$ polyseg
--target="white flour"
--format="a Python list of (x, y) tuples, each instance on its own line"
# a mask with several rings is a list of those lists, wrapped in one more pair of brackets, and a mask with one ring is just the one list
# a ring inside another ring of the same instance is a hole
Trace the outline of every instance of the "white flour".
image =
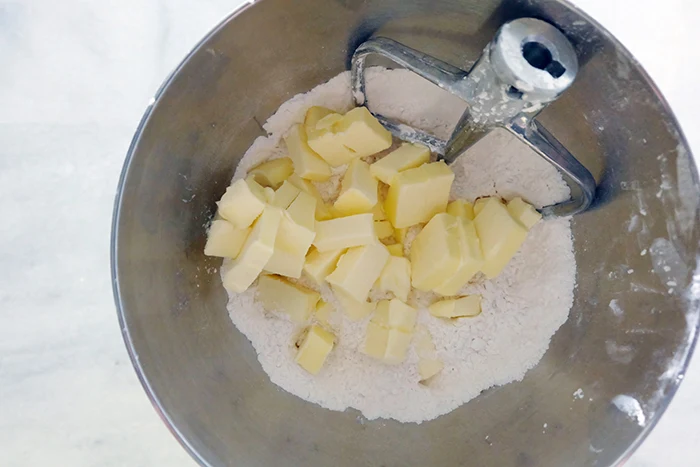
[[(337, 344), (319, 375), (311, 376), (294, 363), (292, 343), (300, 328), (282, 317), (267, 313), (254, 300), (255, 286), (242, 294), (230, 294), (228, 307), (232, 321), (250, 340), (257, 352), (261, 364), (273, 383), (302, 398), (333, 410), (359, 409), (367, 419), (390, 418), (405, 422), (422, 422), (452, 411), (490, 387), (522, 379), (526, 371), (537, 364), (547, 349), (552, 335), (566, 321), (573, 299), (575, 265), (569, 221), (561, 219), (539, 223), (533, 228), (523, 246), (499, 277), (491, 281), (480, 280), (465, 287), (464, 291), (483, 295), (482, 314), (475, 318), (456, 321), (445, 321), (431, 317), (423, 308), (418, 319), (432, 333), (439, 357), (445, 362), (445, 369), (426, 386), (418, 383), (417, 357), (412, 349), (403, 365), (388, 366), (358, 352), (365, 335), (366, 320), (358, 323), (348, 320), (337, 310), (332, 320), (337, 332)], [(518, 195), (539, 207), (568, 198), (568, 187), (554, 168), (505, 133), (494, 133), (460, 158), (453, 167), (456, 175), (452, 196), (472, 200), (479, 196), (495, 194), (508, 198)], [(447, 137), (464, 109), (463, 103), (435, 86), (406, 71), (369, 69), (367, 76), (368, 97), (372, 109), (442, 137)], [(344, 112), (352, 106), (347, 71), (306, 94), (296, 96), (281, 106), (264, 126), (271, 136), (258, 138), (243, 158), (234, 178), (242, 177), (246, 171), (263, 160), (284, 155), (284, 147), (279, 147), (281, 138), (292, 124), (301, 122), (307, 107), (321, 105)], [(321, 293), (327, 300), (333, 298), (327, 288)], [(326, 188), (328, 197), (333, 189)]]

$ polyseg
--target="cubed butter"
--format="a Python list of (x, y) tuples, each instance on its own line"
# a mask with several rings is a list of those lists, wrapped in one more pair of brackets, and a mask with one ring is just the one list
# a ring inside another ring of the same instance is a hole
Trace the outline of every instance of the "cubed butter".
[(426, 381), (441, 372), (444, 368), (444, 363), (438, 359), (430, 358), (419, 358), (418, 365), (418, 369), (421, 381)]
[(319, 106), (311, 106), (307, 111), (305, 115), (304, 121), (304, 125), (308, 135), (314, 130), (316, 130), (318, 122), (322, 119), (327, 116), (335, 113), (334, 111), (325, 107)]
[(394, 235), (394, 230), (389, 221), (374, 221), (375, 231), (378, 239), (383, 239), (391, 237)]
[(345, 315), (350, 319), (354, 321), (358, 321), (370, 315), (375, 310), (375, 304), (366, 300), (358, 301), (340, 289), (333, 288), (334, 295), (340, 304)]
[(435, 346), (432, 337), (428, 329), (423, 325), (416, 326), (414, 343), (416, 352), (419, 358), (435, 358), (437, 355)]
[(527, 229), (512, 217), (505, 205), (495, 198), (490, 198), (484, 205), (474, 220), (475, 227), (480, 240), (485, 262), (480, 270), (490, 279), (496, 277), (504, 268), (521, 247), (527, 236)]
[(419, 290), (428, 291), (444, 283), (453, 276), (459, 267), (461, 258), (459, 240), (457, 233), (458, 225), (458, 219), (448, 213), (440, 213), (435, 215), (415, 238), (410, 248), (410, 259), (412, 271), (412, 285)]
[(387, 217), (395, 228), (403, 228), (424, 222), (428, 222), (436, 213), (445, 212), (454, 176), (453, 172), (443, 161), (427, 164), (398, 173), (394, 178), (389, 188), (384, 207)]
[(219, 215), (230, 222), (236, 229), (244, 229), (250, 226), (263, 211), (267, 200), (262, 186), (251, 179), (239, 179), (226, 189), (225, 193), (217, 203)]
[(373, 214), (367, 213), (316, 222), (316, 237), (314, 241), (314, 245), (318, 250), (323, 252), (376, 243), (376, 234), (374, 228)]
[(266, 187), (270, 187), (276, 190), (294, 171), (294, 167), (291, 159), (287, 157), (284, 157), (264, 162), (249, 171), (249, 175), (253, 176), (254, 180), (262, 186)]
[(379, 202), (372, 208), (372, 212), (374, 216), (374, 221), (379, 221), (386, 220), (386, 216), (384, 212), (383, 203)]
[(488, 197), (490, 196), (485, 197), (477, 198), (473, 204), (473, 209), (474, 217), (476, 217), (481, 211), (485, 205), (490, 199), (494, 198), (496, 197)]
[(334, 306), (330, 303), (326, 302), (320, 299), (316, 306), (315, 317), (317, 321), (324, 324), (328, 324), (332, 313), (334, 310)]
[(333, 334), (322, 327), (318, 325), (311, 325), (303, 335), (298, 346), (298, 351), (294, 361), (311, 374), (318, 374), (334, 346), (335, 338)]
[(390, 255), (398, 257), (403, 257), (404, 255), (404, 249), (402, 244), (398, 243), (390, 245), (386, 246), (388, 251), (389, 251)]
[(309, 134), (308, 145), (332, 167), (337, 167), (348, 163), (360, 157), (357, 153), (343, 144), (343, 142), (333, 131), (325, 129), (326, 130), (315, 130)]
[(296, 174), (292, 174), (288, 179), (289, 183), (301, 190), (313, 196), (317, 200), (316, 207), (316, 212), (315, 216), (316, 220), (328, 220), (336, 217), (332, 210), (332, 206), (325, 203), (318, 189), (314, 186), (312, 182), (303, 179)]
[(393, 293), (395, 297), (403, 301), (407, 301), (411, 286), (411, 265), (408, 259), (402, 256), (391, 255), (387, 261), (378, 280), (377, 285), (380, 290)]
[(358, 159), (360, 158), (372, 155), (389, 148), (392, 144), (392, 136), (390, 132), (382, 126), (380, 122), (372, 115), (366, 107), (356, 107), (345, 114), (342, 120), (334, 125), (334, 131), (336, 136), (341, 142), (345, 146), (353, 151)]
[(366, 337), (363, 348), (363, 353), (374, 358), (384, 361), (385, 363), (396, 364), (403, 362), (404, 360), (412, 338), (412, 334), (396, 329), (390, 329), (374, 322), (370, 322), (367, 327)]
[(328, 180), (332, 174), (329, 165), (316, 153), (311, 149), (307, 143), (307, 137), (305, 129), (302, 125), (295, 125), (290, 130), (285, 139), (290, 158), (293, 162), (295, 172), (302, 178), (310, 180), (323, 181)]
[(268, 205), (253, 225), (252, 229), (246, 240), (238, 257), (232, 261), (230, 268), (223, 274), (223, 284), (226, 289), (239, 293), (246, 290), (263, 270), (274, 252), (275, 241), (283, 215), (282, 210)]
[(250, 228), (241, 229), (237, 229), (229, 222), (223, 219), (213, 221), (209, 229), (207, 240), (204, 250), (204, 255), (231, 258), (236, 258), (239, 254), (251, 230)]
[(519, 197), (517, 197), (508, 202), (507, 207), (510, 215), (529, 230), (542, 218), (541, 214), (531, 205), (527, 203)]
[(443, 283), (433, 289), (437, 293), (447, 296), (456, 295), (462, 287), (480, 271), (484, 263), (484, 258), (481, 250), (480, 241), (473, 223), (459, 216), (458, 220), (457, 233), (459, 242), (460, 258), (460, 262), (458, 267), (454, 274)]
[(463, 199), (459, 199), (448, 203), (446, 212), (458, 218), (463, 218), (469, 220), (474, 220), (474, 209), (473, 204)]
[(272, 200), (270, 204), (276, 207), (283, 209), (287, 209), (291, 204), (297, 197), (302, 190), (297, 187), (288, 181), (284, 181), (280, 187), (276, 190)]
[(345, 253), (344, 249), (325, 251), (327, 252), (319, 252), (317, 249), (313, 248), (307, 255), (305, 263), (302, 270), (318, 284), (321, 285), (328, 275), (334, 270), (341, 255)]
[(403, 244), (405, 241), (408, 230), (408, 228), (396, 228), (394, 231), (394, 236), (397, 242)]
[(342, 120), (343, 116), (336, 113), (331, 114), (327, 115), (320, 119), (317, 123), (315, 129), (318, 130), (329, 130), (333, 129), (334, 125)]
[(274, 246), (273, 254), (270, 258), (265, 266), (264, 270), (271, 273), (293, 278), (300, 278), (305, 261), (306, 255), (315, 237), (315, 232), (304, 227), (296, 223), (291, 217), (288, 212), (284, 212), (281, 219)]
[(369, 169), (369, 165), (360, 159), (354, 159), (349, 165), (342, 179), (340, 194), (334, 204), (334, 208), (342, 216), (371, 212), (373, 207), (378, 203), (378, 181), (370, 175)]
[(315, 231), (315, 216), (317, 199), (305, 192), (301, 192), (287, 208), (287, 212), (294, 222), (310, 231)]
[(326, 277), (326, 281), (332, 285), (335, 290), (340, 290), (359, 302), (364, 302), (367, 298), (370, 290), (375, 282), (379, 277), (390, 255), (384, 244), (372, 244), (351, 248), (340, 258), (335, 270)]
[(377, 303), (375, 312), (372, 318), (372, 321), (387, 328), (400, 330), (407, 333), (412, 333), (415, 327), (417, 316), (417, 310), (398, 299), (393, 299), (389, 300), (382, 300)]
[(481, 295), (471, 295), (454, 299), (447, 299), (436, 302), (428, 307), (431, 315), (443, 318), (454, 318), (473, 317), (478, 316), (481, 312)]
[(262, 304), (264, 309), (269, 312), (282, 312), (287, 314), (292, 321), (299, 323), (305, 323), (316, 309), (317, 304), (320, 299), (320, 295), (315, 291), (295, 285), (279, 277), (262, 274), (258, 282), (257, 298)]
[(371, 175), (386, 184), (391, 184), (394, 177), (398, 173), (408, 169), (415, 168), (430, 161), (430, 150), (421, 144), (403, 143), (400, 147), (372, 164), (370, 168)]

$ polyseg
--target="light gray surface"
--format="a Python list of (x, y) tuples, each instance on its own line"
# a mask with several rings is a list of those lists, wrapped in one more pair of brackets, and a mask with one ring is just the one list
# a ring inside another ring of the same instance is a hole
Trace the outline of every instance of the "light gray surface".
[[(0, 465), (194, 465), (153, 412), (135, 377), (123, 347), (112, 302), (108, 270), (109, 228), (113, 196), (121, 163), (142, 110), (166, 74), (201, 36), (240, 2), (211, 0), (91, 2), (34, 0), (0, 3), (0, 50), (3, 56), (0, 75), (0, 206), (0, 376)], [(663, 3), (672, 12), (657, 12), (651, 0), (635, 2), (635, 11), (627, 11), (622, 1), (580, 0), (580, 4), (622, 40), (646, 67), (668, 97), (695, 151), (700, 153), (700, 112), (693, 80), (700, 68), (691, 28), (699, 8), (689, 1), (673, 0)], [(700, 365), (696, 358), (671, 408), (628, 466), (695, 465), (694, 450), (700, 439), (700, 405), (694, 395), (700, 391)]]

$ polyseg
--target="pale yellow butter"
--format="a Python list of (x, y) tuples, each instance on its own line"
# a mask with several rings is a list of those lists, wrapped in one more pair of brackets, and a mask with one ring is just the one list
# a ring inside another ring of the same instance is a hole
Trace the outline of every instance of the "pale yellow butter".
[(237, 229), (229, 222), (223, 219), (213, 221), (209, 229), (207, 240), (204, 250), (204, 255), (231, 258), (236, 258), (239, 254), (251, 230), (250, 228), (241, 229)]
[(316, 309), (317, 304), (320, 299), (320, 295), (315, 291), (295, 285), (279, 277), (267, 275), (261, 275), (258, 282), (257, 298), (268, 312), (282, 312), (287, 314), (294, 322), (301, 323), (305, 323)]
[(475, 218), (481, 211), (487, 202), (492, 199), (497, 199), (494, 197), (481, 197), (476, 200), (473, 204), (473, 212)]
[(383, 203), (379, 202), (372, 208), (372, 212), (374, 216), (374, 221), (379, 221), (386, 220), (386, 216), (384, 212)]
[(392, 254), (388, 259), (377, 282), (379, 289), (386, 292), (392, 292), (399, 300), (407, 301), (411, 286), (411, 265), (408, 259), (402, 256)]
[(417, 310), (398, 299), (382, 300), (377, 303), (375, 312), (372, 318), (372, 321), (385, 327), (400, 330), (406, 333), (412, 333), (415, 327), (417, 316)]
[(420, 358), (418, 362), (418, 369), (421, 381), (425, 381), (431, 378), (441, 372), (444, 368), (444, 363), (438, 359), (428, 358)]
[(402, 244), (398, 243), (396, 244), (389, 245), (388, 244), (387, 249), (392, 256), (401, 257), (405, 256), (404, 255), (404, 249)]
[(283, 209), (287, 209), (291, 204), (297, 197), (302, 190), (297, 187), (288, 181), (284, 181), (280, 187), (276, 190), (274, 195), (270, 203), (274, 206)]
[(373, 214), (367, 213), (316, 222), (316, 237), (313, 243), (320, 252), (329, 251), (370, 244), (377, 242), (374, 227)]
[(459, 239), (457, 234), (458, 224), (458, 219), (448, 213), (439, 213), (432, 218), (413, 241), (410, 252), (410, 257), (412, 272), (412, 285), (419, 290), (428, 291), (444, 283), (453, 276), (459, 267), (461, 258), (460, 253)]
[(377, 359), (383, 360), (386, 353), (386, 349), (389, 336), (389, 329), (374, 322), (370, 321), (367, 326), (365, 339), (362, 351), (367, 355)]
[(527, 203), (519, 197), (517, 197), (508, 202), (507, 207), (510, 215), (529, 230), (538, 222), (541, 220), (542, 216), (533, 206)]
[(250, 226), (263, 211), (267, 200), (263, 188), (252, 179), (239, 179), (226, 189), (225, 193), (217, 203), (219, 215), (230, 222), (236, 229), (244, 229)]
[(313, 196), (305, 192), (301, 192), (289, 206), (287, 212), (294, 222), (310, 231), (315, 231), (315, 216), (317, 201)]
[(454, 175), (453, 171), (442, 161), (424, 165), (398, 173), (393, 179), (388, 192), (384, 207), (387, 217), (395, 228), (403, 228), (424, 222), (428, 222), (436, 213), (445, 212)]
[(325, 203), (318, 189), (314, 186), (312, 182), (303, 179), (296, 174), (292, 174), (288, 179), (289, 183), (296, 187), (301, 191), (303, 191), (311, 195), (317, 200), (316, 207), (316, 212), (315, 216), (316, 220), (328, 220), (337, 216), (332, 211), (332, 207)]
[(391, 237), (394, 235), (394, 230), (389, 221), (374, 221), (375, 231), (378, 239), (383, 239)]
[(460, 257), (460, 262), (458, 267), (454, 274), (443, 283), (433, 289), (437, 293), (447, 296), (456, 295), (462, 287), (480, 271), (484, 263), (484, 258), (481, 250), (480, 241), (473, 223), (463, 218), (458, 218), (458, 227), (456, 232), (459, 241)]
[(471, 295), (455, 299), (447, 299), (436, 302), (428, 307), (431, 315), (443, 318), (452, 318), (473, 317), (478, 316), (481, 312), (481, 295)]
[(336, 134), (329, 130), (316, 130), (310, 133), (308, 141), (309, 146), (331, 166), (336, 167), (347, 164), (353, 160), (361, 157), (352, 150), (343, 144), (342, 140), (338, 138)]
[(310, 180), (323, 181), (328, 180), (331, 175), (330, 166), (316, 153), (311, 149), (307, 143), (307, 137), (305, 129), (302, 125), (295, 125), (290, 130), (285, 139), (290, 158), (293, 162), (295, 172), (302, 178)]
[(306, 331), (302, 337), (298, 346), (299, 348), (295, 360), (303, 369), (314, 375), (319, 373), (334, 346), (335, 336), (321, 326), (317, 325), (312, 325)]
[(485, 262), (480, 270), (490, 279), (496, 277), (508, 263), (521, 247), (527, 236), (527, 229), (512, 217), (505, 205), (495, 198), (490, 198), (483, 206), (481, 210), (474, 220), (475, 227), (480, 240)]
[(370, 112), (366, 107), (356, 107), (345, 114), (342, 120), (334, 125), (334, 132), (343, 145), (355, 152), (357, 158), (367, 157), (389, 148), (392, 144), (392, 136)]
[(369, 165), (362, 160), (356, 159), (351, 162), (342, 179), (340, 194), (334, 204), (335, 210), (342, 216), (351, 215), (370, 212), (378, 201), (378, 181), (370, 175), (369, 169)]
[(343, 116), (339, 114), (335, 113), (330, 114), (325, 116), (318, 121), (315, 128), (317, 130), (329, 130), (333, 129), (334, 125), (342, 120)]
[(402, 171), (420, 166), (430, 161), (430, 150), (421, 144), (403, 143), (400, 147), (372, 164), (370, 168), (371, 175), (386, 184), (391, 184), (395, 175)]
[(375, 310), (375, 304), (365, 300), (359, 301), (352, 297), (342, 290), (333, 287), (334, 294), (341, 306), (345, 315), (350, 319), (354, 321), (358, 321), (370, 315)]
[(446, 212), (456, 217), (460, 217), (469, 220), (474, 220), (474, 209), (473, 204), (467, 201), (462, 199), (458, 199), (449, 203), (447, 206)]
[(273, 255), (276, 237), (284, 212), (278, 208), (268, 205), (253, 225), (252, 229), (246, 240), (238, 257), (232, 261), (230, 268), (223, 274), (223, 284), (226, 289), (239, 293), (246, 290), (263, 270), (265, 266)]
[(294, 167), (291, 159), (287, 157), (266, 161), (255, 167), (249, 171), (249, 175), (253, 176), (254, 180), (262, 186), (276, 189), (294, 172)]
[(319, 252), (317, 249), (313, 248), (307, 255), (305, 263), (302, 270), (318, 284), (322, 284), (326, 277), (334, 270), (341, 255), (345, 253), (345, 249), (334, 250), (323, 252)]
[(314, 315), (317, 321), (324, 324), (329, 324), (331, 314), (334, 310), (334, 306), (330, 303), (326, 302), (320, 299), (316, 306), (315, 315)]
[(265, 266), (264, 270), (271, 273), (293, 278), (300, 278), (305, 261), (306, 255), (315, 237), (315, 232), (294, 222), (288, 212), (284, 212), (282, 216), (275, 242), (273, 254), (270, 258)]
[(397, 242), (403, 244), (405, 241), (408, 230), (408, 228), (396, 228), (394, 231), (394, 236)]
[(332, 285), (335, 290), (340, 290), (359, 302), (365, 302), (370, 290), (375, 282), (379, 277), (390, 255), (384, 244), (372, 244), (351, 248), (340, 258), (335, 270), (326, 277), (326, 281)]
[(320, 106), (311, 106), (307, 111), (305, 115), (304, 121), (304, 125), (308, 135), (314, 130), (316, 130), (318, 122), (329, 115), (336, 114), (333, 110)]

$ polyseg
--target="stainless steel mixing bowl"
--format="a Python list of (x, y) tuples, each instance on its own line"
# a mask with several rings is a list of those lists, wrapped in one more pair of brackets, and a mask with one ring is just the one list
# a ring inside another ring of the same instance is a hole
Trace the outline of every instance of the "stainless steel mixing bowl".
[[(260, 0), (237, 11), (202, 41), (165, 83), (141, 122), (124, 166), (115, 208), (112, 253), (115, 296), (125, 340), (138, 374), (156, 409), (181, 443), (201, 465), (272, 466), (397, 466), (420, 465), (518, 466), (611, 465), (627, 458), (657, 422), (680, 382), (696, 338), (698, 319), (698, 177), (688, 147), (668, 106), (640, 66), (613, 37), (584, 14), (562, 1), (434, 0)], [(384, 35), (461, 67), (473, 61), (504, 20), (531, 15), (556, 24), (573, 41), (582, 65), (576, 84), (539, 118), (592, 171), (599, 185), (595, 207), (573, 219), (579, 282), (569, 320), (555, 335), (547, 354), (523, 381), (490, 390), (450, 414), (420, 425), (362, 419), (356, 411), (331, 412), (289, 394), (270, 383), (247, 339), (234, 328), (225, 310), (226, 296), (217, 274), (218, 260), (204, 256), (205, 227), (242, 154), (262, 131), (260, 125), (286, 100), (345, 70), (354, 47), (374, 34)], [(641, 412), (633, 410), (632, 398), (640, 404)]]

